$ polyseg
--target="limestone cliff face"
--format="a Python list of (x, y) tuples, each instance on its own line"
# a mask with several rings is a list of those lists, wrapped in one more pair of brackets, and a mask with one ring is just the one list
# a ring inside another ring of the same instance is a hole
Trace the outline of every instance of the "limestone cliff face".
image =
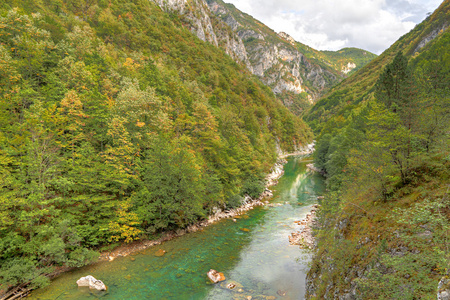
[(212, 13), (228, 25), (239, 39), (243, 42), (248, 60), (243, 61), (251, 72), (256, 75), (267, 85), (271, 87), (274, 93), (279, 94), (286, 92), (291, 92), (295, 94), (299, 94), (304, 92), (309, 96), (305, 97), (310, 101), (317, 98), (327, 87), (341, 78), (342, 74), (326, 70), (319, 66), (310, 62), (296, 47), (296, 41), (286, 33), (281, 33), (277, 34), (265, 26), (249, 16), (242, 13), (230, 5), (225, 5), (222, 1), (212, 0), (207, 3)]
[[(224, 22), (215, 18), (208, 5), (204, 0), (152, 0), (165, 11), (170, 12), (176, 12), (183, 18), (190, 23), (190, 31), (203, 41), (208, 42), (216, 46), (224, 49), (226, 53), (236, 61), (243, 62), (251, 71), (251, 66), (249, 63), (246, 50), (241, 38), (232, 33)], [(215, 23), (213, 27), (212, 19), (215, 19)]]
[(205, 2), (202, 0), (152, 0), (157, 4), (164, 10), (168, 12), (176, 12), (184, 17), (191, 22), (191, 26), (190, 30), (199, 38), (204, 41), (207, 41), (216, 46), (218, 45), (217, 37), (210, 18), (209, 9)]
[[(289, 92), (297, 95), (303, 93), (305, 101), (311, 103), (336, 82), (344, 78), (346, 70), (336, 70), (323, 64), (319, 64), (304, 55), (299, 49), (298, 43), (286, 33), (276, 33), (250, 16), (241, 12), (234, 7), (219, 0), (152, 0), (166, 11), (176, 12), (191, 25), (190, 30), (201, 39), (221, 48), (236, 61), (245, 65), (251, 72), (257, 76), (277, 94)], [(285, 105), (289, 106), (289, 101), (285, 101)]]
[(348, 62), (347, 65), (343, 66), (342, 68), (342, 72), (346, 74), (350, 72), (354, 69), (356, 68), (356, 64), (352, 62)]

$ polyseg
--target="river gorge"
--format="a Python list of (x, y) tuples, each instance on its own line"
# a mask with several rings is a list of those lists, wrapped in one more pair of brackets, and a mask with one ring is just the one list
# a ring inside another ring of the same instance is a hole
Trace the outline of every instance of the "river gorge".
[[(303, 157), (290, 157), (284, 167), (285, 172), (276, 185), (271, 187), (274, 191), (274, 196), (270, 201), (271, 205), (260, 206), (235, 218), (223, 220), (194, 233), (190, 233), (125, 257), (120, 257), (112, 261), (98, 263), (68, 272), (55, 279), (50, 286), (34, 291), (31, 295), (31, 299), (118, 299), (245, 299), (255, 299), (302, 299), (305, 292), (305, 278), (311, 253), (289, 244), (289, 236), (292, 232), (300, 230), (300, 226), (293, 222), (305, 217), (324, 190), (324, 183), (322, 177), (307, 170), (306, 164), (311, 161)], [(108, 287), (108, 291), (95, 293), (86, 288), (78, 288), (75, 282), (81, 277), (91, 275), (103, 281)], [(224, 273), (227, 280), (214, 285), (210, 283), (206, 274), (211, 268)], [(231, 290), (225, 287), (230, 283), (237, 285)]]

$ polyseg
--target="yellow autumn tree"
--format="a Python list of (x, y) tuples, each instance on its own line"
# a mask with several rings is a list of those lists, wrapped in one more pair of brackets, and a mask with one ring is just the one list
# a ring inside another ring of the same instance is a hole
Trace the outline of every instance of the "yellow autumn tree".
[(139, 225), (138, 217), (136, 213), (129, 211), (132, 205), (129, 199), (126, 200), (122, 201), (118, 204), (117, 215), (116, 219), (109, 223), (109, 229), (112, 235), (110, 238), (110, 241), (116, 241), (123, 240), (127, 243), (129, 243), (140, 238), (138, 236), (142, 231), (134, 226)]

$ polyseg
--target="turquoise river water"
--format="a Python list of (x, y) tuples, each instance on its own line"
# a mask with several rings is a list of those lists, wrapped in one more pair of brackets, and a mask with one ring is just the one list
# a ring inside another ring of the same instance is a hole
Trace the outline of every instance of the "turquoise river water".
[[(55, 279), (50, 286), (34, 291), (29, 298), (34, 299), (133, 299), (193, 299), (246, 299), (250, 296), (254, 299), (303, 299), (305, 291), (305, 280), (310, 253), (295, 246), (289, 245), (288, 236), (301, 228), (293, 222), (303, 219), (325, 187), (321, 176), (306, 171), (306, 158), (296, 157), (289, 159), (284, 168), (285, 173), (276, 186), (270, 188), (276, 191), (270, 203), (283, 205), (258, 207), (241, 216), (235, 223), (230, 219), (223, 220), (200, 231), (182, 236), (127, 257), (118, 258), (110, 262), (104, 262), (84, 267), (64, 274)], [(103, 281), (109, 287), (107, 292), (93, 293), (86, 288), (78, 288), (75, 281), (87, 274)], [(228, 280), (221, 284), (211, 284), (205, 275), (211, 268), (223, 273)], [(164, 256), (158, 257), (154, 255), (160, 248), (168, 252)], [(238, 285), (232, 290), (227, 289), (226, 285), (231, 280)]]

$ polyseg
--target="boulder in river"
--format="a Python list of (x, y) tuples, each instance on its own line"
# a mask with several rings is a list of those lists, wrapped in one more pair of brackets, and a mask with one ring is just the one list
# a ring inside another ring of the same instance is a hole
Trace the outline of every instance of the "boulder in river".
[(160, 250), (156, 251), (154, 255), (157, 257), (158, 257), (165, 256), (163, 255), (167, 252), (166, 251), (162, 249), (158, 249)]
[(226, 280), (224, 274), (213, 269), (209, 269), (211, 270), (207, 273), (208, 278), (214, 283), (218, 283), (218, 282)]
[(240, 293), (243, 292), (244, 292), (243, 287), (243, 285), (235, 281), (231, 280), (227, 280), (227, 281), (220, 283), (220, 287), (224, 289), (233, 290), (235, 290)]
[(231, 290), (235, 288), (237, 286), (233, 283), (229, 283), (229, 285), (228, 283), (226, 287)]
[(85, 286), (90, 288), (91, 289), (100, 290), (98, 291), (103, 291), (107, 290), (107, 288), (105, 284), (100, 280), (95, 279), (93, 276), (89, 275), (85, 277), (81, 277), (77, 282), (77, 284), (80, 288), (81, 287)]

